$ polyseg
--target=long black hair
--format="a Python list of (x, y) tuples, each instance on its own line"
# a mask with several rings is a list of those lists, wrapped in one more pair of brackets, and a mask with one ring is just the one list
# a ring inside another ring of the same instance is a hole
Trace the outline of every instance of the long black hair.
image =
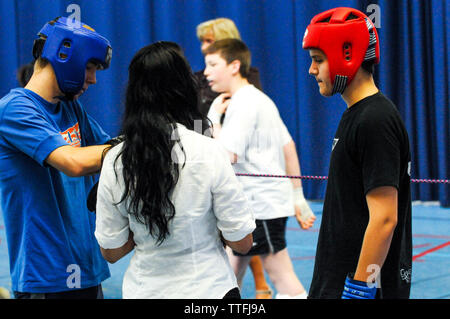
[(172, 157), (172, 149), (177, 143), (184, 150), (178, 137), (174, 132), (177, 123), (184, 125), (187, 129), (194, 130), (194, 121), (200, 121), (203, 131), (210, 127), (209, 122), (198, 110), (197, 86), (192, 71), (179, 46), (172, 42), (157, 42), (140, 49), (134, 56), (129, 66), (129, 79), (126, 91), (125, 111), (121, 133), (124, 138), (124, 145), (116, 160), (121, 156), (123, 165), (123, 175), (125, 187), (121, 202), (128, 198), (128, 211), (140, 222), (148, 226), (150, 234), (161, 244), (169, 234), (168, 222), (175, 216), (175, 207), (171, 201), (170, 196), (178, 180), (181, 167)]

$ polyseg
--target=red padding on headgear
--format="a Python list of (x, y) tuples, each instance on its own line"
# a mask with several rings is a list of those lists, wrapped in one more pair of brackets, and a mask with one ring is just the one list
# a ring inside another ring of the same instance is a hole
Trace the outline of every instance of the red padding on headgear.
[[(311, 21), (305, 32), (302, 45), (304, 49), (319, 49), (323, 51), (327, 57), (329, 64), (330, 78), (333, 85), (336, 75), (347, 76), (347, 85), (351, 82), (363, 61), (369, 45), (369, 31), (366, 23), (366, 19), (372, 24), (372, 28), (377, 40), (375, 46), (375, 63), (379, 63), (380, 56), (378, 35), (375, 27), (370, 19), (362, 12), (352, 8), (340, 7), (325, 11), (315, 16)], [(351, 14), (356, 18), (348, 19)]]

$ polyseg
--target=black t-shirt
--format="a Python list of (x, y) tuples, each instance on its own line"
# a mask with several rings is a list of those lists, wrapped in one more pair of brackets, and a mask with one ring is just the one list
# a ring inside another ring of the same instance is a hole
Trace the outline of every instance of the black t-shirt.
[(330, 161), (329, 175), (317, 248), (313, 277), (309, 293), (309, 298), (341, 298), (346, 275), (356, 271), (365, 231), (370, 217), (365, 195), (371, 190), (381, 186), (395, 186), (398, 191), (398, 220), (388, 255), (382, 268), (380, 278), (383, 298), (408, 298), (410, 293), (412, 252), (410, 173), (410, 163), (411, 159), (408, 135), (401, 117), (394, 104), (380, 92), (358, 102), (344, 112), (335, 135)]

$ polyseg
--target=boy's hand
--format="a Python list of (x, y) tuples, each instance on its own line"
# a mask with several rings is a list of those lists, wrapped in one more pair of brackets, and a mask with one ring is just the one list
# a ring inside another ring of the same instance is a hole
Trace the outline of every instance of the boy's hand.
[(295, 208), (295, 214), (297, 221), (302, 229), (307, 229), (312, 228), (316, 219), (315, 215), (312, 212), (307, 204), (300, 206), (296, 205)]
[(301, 228), (306, 230), (312, 227), (316, 219), (316, 217), (304, 197), (302, 187), (294, 188), (294, 195), (295, 215), (297, 220)]
[(230, 103), (231, 94), (229, 93), (222, 93), (214, 100), (211, 106), (211, 108), (214, 108), (217, 113), (219, 114), (223, 114), (227, 111), (226, 110)]

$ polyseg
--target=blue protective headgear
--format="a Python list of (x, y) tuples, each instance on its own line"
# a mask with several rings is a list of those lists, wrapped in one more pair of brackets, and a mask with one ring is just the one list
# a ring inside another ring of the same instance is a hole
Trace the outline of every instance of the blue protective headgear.
[(49, 61), (53, 67), (60, 90), (65, 94), (67, 98), (72, 99), (75, 95), (81, 91), (85, 80), (85, 70), (89, 61), (99, 65), (104, 69), (109, 67), (112, 55), (112, 49), (109, 41), (100, 35), (93, 29), (85, 24), (78, 21), (70, 20), (64, 17), (60, 17), (51, 22), (45, 24), (38, 34), (39, 38), (35, 40), (33, 48), (33, 54), (36, 59), (40, 57)]

